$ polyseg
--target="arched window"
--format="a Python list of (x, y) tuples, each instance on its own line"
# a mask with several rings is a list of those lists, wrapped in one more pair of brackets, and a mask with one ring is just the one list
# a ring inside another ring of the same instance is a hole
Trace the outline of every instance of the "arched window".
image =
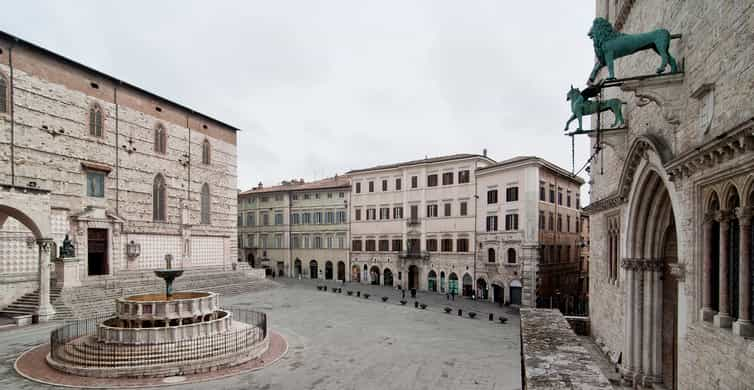
[(209, 186), (206, 182), (202, 187), (201, 192), (201, 224), (210, 224), (210, 193)]
[(4, 75), (0, 74), (0, 113), (9, 113), (8, 90), (8, 83)]
[(90, 136), (101, 137), (103, 134), (103, 118), (101, 109), (97, 104), (90, 109), (89, 116), (89, 126)]
[(493, 263), (496, 261), (496, 256), (494, 248), (489, 248), (488, 251), (488, 262)]
[(509, 248), (507, 251), (507, 259), (508, 263), (516, 263), (516, 252), (513, 248)]
[(167, 199), (165, 178), (160, 174), (156, 174), (153, 185), (153, 221), (166, 221), (166, 207)]
[(154, 151), (162, 154), (166, 154), (166, 150), (167, 136), (166, 131), (163, 125), (160, 124), (159, 123), (155, 129), (154, 136)]
[(206, 165), (210, 165), (210, 144), (209, 142), (206, 138), (203, 142), (202, 149), (202, 163)]

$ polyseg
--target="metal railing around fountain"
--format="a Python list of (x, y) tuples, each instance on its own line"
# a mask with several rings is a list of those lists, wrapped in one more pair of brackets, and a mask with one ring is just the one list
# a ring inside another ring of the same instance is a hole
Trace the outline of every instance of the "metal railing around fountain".
[(56, 361), (67, 362), (86, 367), (117, 367), (122, 368), (166, 364), (202, 359), (207, 359), (217, 355), (225, 356), (246, 351), (265, 340), (268, 334), (268, 321), (265, 313), (238, 307), (222, 308), (232, 313), (233, 319), (251, 326), (218, 334), (187, 340), (138, 345), (85, 342), (87, 336), (97, 336), (97, 324), (115, 317), (111, 314), (84, 319), (66, 321), (64, 325), (52, 331), (50, 337), (51, 355)]

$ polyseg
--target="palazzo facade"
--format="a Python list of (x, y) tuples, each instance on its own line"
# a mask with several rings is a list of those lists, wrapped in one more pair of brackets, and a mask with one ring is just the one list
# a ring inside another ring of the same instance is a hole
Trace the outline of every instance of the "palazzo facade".
[[(51, 280), (60, 287), (73, 287), (83, 284), (104, 284), (116, 279), (120, 272), (146, 270), (165, 267), (165, 255), (172, 255), (174, 268), (227, 267), (236, 260), (236, 128), (11, 35), (0, 32), (0, 212), (0, 308), (27, 293), (40, 288), (43, 302), (39, 317), (51, 316), (47, 295)], [(75, 255), (61, 259), (59, 250), (67, 234), (75, 249)]]
[[(590, 215), (590, 249), (589, 282), (591, 331), (619, 366), (625, 383), (637, 386), (658, 386), (669, 389), (750, 389), (754, 381), (754, 331), (752, 327), (752, 207), (754, 203), (754, 83), (754, 6), (751, 2), (597, 1), (597, 15), (608, 19), (621, 33), (638, 33), (663, 28), (681, 36), (671, 41), (670, 51), (683, 65), (679, 73), (654, 76), (660, 58), (650, 49), (616, 62), (617, 87), (603, 88), (603, 98), (617, 97), (625, 102), (626, 128), (591, 133), (592, 146), (598, 146), (600, 155), (591, 162), (591, 203), (584, 211)], [(604, 70), (597, 78), (607, 77)]]

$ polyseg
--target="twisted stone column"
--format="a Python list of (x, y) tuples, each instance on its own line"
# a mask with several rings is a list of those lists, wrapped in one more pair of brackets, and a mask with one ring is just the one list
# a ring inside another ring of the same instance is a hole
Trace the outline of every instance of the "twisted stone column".
[(708, 213), (705, 217), (702, 228), (703, 234), (702, 240), (703, 250), (703, 256), (702, 293), (703, 303), (700, 316), (705, 321), (713, 321), (714, 312), (711, 307), (712, 299), (711, 283), (712, 267), (712, 251), (713, 249), (711, 245), (712, 237), (712, 224), (714, 220), (714, 215)]
[(714, 325), (721, 328), (727, 328), (731, 327), (732, 319), (730, 316), (728, 284), (728, 274), (729, 270), (728, 257), (728, 244), (729, 226), (728, 213), (720, 213), (720, 244), (720, 252), (719, 292), (719, 312), (713, 318)]
[(751, 226), (752, 212), (751, 208), (737, 208), (736, 213), (738, 218), (740, 229), (740, 238), (739, 242), (740, 248), (739, 276), (739, 318), (733, 325), (733, 330), (734, 334), (745, 336), (754, 336), (754, 326), (752, 326), (750, 306), (751, 304), (751, 266), (750, 261), (751, 255), (750, 251), (751, 245)]

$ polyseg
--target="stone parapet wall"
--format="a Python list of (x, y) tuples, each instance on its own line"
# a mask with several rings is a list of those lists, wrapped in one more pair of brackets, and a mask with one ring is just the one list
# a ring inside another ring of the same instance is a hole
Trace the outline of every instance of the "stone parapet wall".
[(552, 389), (612, 389), (611, 385), (589, 353), (581, 344), (578, 337), (571, 328), (563, 315), (558, 310), (538, 309), (521, 309), (521, 335), (523, 388), (529, 390)]

